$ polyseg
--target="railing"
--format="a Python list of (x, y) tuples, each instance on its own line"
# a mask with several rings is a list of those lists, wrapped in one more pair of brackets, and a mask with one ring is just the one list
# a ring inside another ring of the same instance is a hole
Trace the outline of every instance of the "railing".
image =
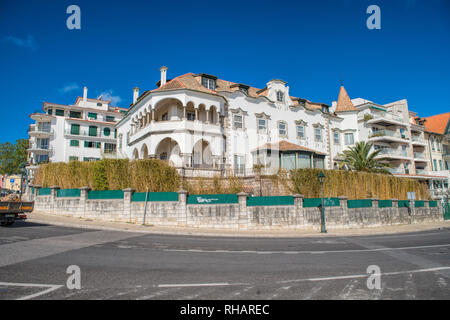
[(392, 174), (404, 174), (406, 173), (405, 169), (401, 168), (388, 168), (388, 171)]
[(50, 151), (53, 149), (48, 145), (41, 145), (31, 144), (28, 149), (29, 150), (41, 150)]
[(39, 132), (53, 134), (54, 131), (50, 128), (34, 127), (34, 126), (29, 128), (28, 133), (30, 133), (34, 132), (39, 133)]
[(402, 139), (407, 139), (405, 135), (397, 132), (397, 131), (390, 130), (386, 129), (382, 129), (382, 130), (373, 131), (372, 135), (369, 138), (383, 137), (384, 136), (397, 138)]
[(426, 157), (424, 153), (422, 153), (414, 152), (414, 158), (417, 159), (426, 159)]
[(416, 167), (416, 174), (426, 175), (428, 172), (427, 170), (423, 169), (417, 169)]
[(389, 113), (385, 113), (381, 114), (379, 113), (377, 113), (373, 115), (373, 120), (381, 120), (385, 119), (392, 120), (400, 122), (404, 122), (402, 118), (398, 116), (393, 115)]
[(407, 152), (405, 151), (398, 151), (394, 149), (384, 148), (382, 148), (380, 154), (386, 155), (397, 156), (403, 157), (407, 157)]
[(413, 135), (411, 140), (414, 142), (426, 143), (425, 142), (425, 141), (422, 137), (418, 136), (415, 136)]
[(65, 135), (80, 136), (86, 137), (101, 138), (105, 138), (115, 140), (114, 135), (114, 129), (111, 129), (110, 133), (108, 136), (104, 135), (102, 130), (98, 130), (96, 131), (96, 135), (92, 135), (89, 131), (80, 131), (77, 133), (75, 133), (70, 130), (65, 130), (64, 133)]

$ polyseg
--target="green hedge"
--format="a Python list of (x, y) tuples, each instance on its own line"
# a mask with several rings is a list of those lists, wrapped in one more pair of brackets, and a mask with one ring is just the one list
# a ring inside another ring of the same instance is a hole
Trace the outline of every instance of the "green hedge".
[(238, 196), (235, 194), (210, 194), (208, 195), (189, 195), (187, 199), (187, 204), (211, 204), (234, 203), (238, 203)]
[(287, 205), (294, 205), (294, 198), (291, 196), (262, 196), (260, 197), (249, 197), (247, 200), (247, 206), (268, 206)]
[[(148, 192), (147, 200), (148, 202), (167, 201), (178, 201), (178, 193), (176, 192)], [(144, 192), (137, 192), (132, 194), (132, 201), (135, 202), (144, 202), (146, 197), (146, 193)]]
[(348, 208), (363, 208), (372, 207), (372, 199), (360, 199), (356, 200), (348, 200)]
[(57, 197), (80, 197), (81, 191), (80, 193), (80, 189), (59, 189), (61, 190), (57, 190)]
[(124, 198), (124, 194), (122, 190), (99, 190), (95, 191), (89, 191), (88, 195), (88, 199), (122, 199)]

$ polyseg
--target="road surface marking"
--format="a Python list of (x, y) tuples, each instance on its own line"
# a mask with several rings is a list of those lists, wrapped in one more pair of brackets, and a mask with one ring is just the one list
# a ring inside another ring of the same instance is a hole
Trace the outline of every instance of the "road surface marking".
[(56, 290), (64, 286), (60, 285), (41, 284), (25, 283), (16, 283), (0, 282), (0, 286), (14, 286), (29, 287), (48, 288), (44, 290), (34, 294), (29, 295), (16, 299), (17, 300), (27, 300), (46, 294)]
[(244, 250), (217, 250), (183, 249), (163, 249), (163, 251), (172, 252), (184, 252), (207, 253), (226, 253), (237, 254), (235, 253), (244, 254), (302, 254), (313, 254), (336, 253), (343, 253), (366, 252), (393, 251), (396, 250), (405, 250), (422, 249), (431, 248), (446, 247), (450, 247), (450, 244), (442, 244), (438, 245), (417, 246), (405, 247), (391, 248), (387, 247), (367, 249), (358, 249), (336, 250), (331, 250), (309, 251), (266, 251)]
[(233, 286), (248, 285), (248, 283), (199, 283), (197, 284), (161, 284), (157, 285), (157, 287), (162, 288), (181, 287), (201, 287), (220, 286)]
[[(310, 278), (298, 279), (278, 281), (277, 283), (282, 283), (303, 282), (312, 282), (319, 281), (338, 280), (348, 279), (363, 278), (367, 278), (370, 274), (359, 274), (355, 275), (336, 276), (328, 277)], [(430, 272), (445, 270), (450, 270), (450, 267), (437, 267), (435, 268), (421, 269), (401, 271), (393, 272), (382, 273), (379, 275), (384, 276), (395, 275), (415, 273)]]

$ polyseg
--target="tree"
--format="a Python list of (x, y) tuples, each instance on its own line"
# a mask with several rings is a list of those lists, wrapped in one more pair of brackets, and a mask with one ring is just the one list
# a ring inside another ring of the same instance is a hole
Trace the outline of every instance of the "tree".
[(379, 158), (378, 157), (381, 150), (376, 150), (372, 152), (371, 151), (373, 144), (361, 141), (363, 142), (358, 142), (355, 146), (343, 151), (342, 153), (343, 157), (340, 167), (346, 167), (350, 170), (357, 171), (361, 171), (378, 173), (391, 174), (388, 170), (389, 164), (382, 162), (383, 159)]
[(21, 172), (21, 165), (25, 164), (27, 160), (27, 149), (29, 144), (27, 139), (18, 139), (15, 144), (8, 142), (4, 143), (0, 143), (0, 174), (6, 174), (8, 175)]

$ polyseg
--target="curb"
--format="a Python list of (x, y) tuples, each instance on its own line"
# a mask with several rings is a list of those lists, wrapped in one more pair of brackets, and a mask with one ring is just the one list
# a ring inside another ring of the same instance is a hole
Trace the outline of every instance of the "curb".
[[(296, 234), (291, 232), (287, 234), (275, 233), (251, 233), (247, 231), (235, 232), (228, 230), (217, 229), (197, 230), (187, 231), (189, 230), (176, 230), (172, 229), (164, 230), (151, 230), (152, 226), (148, 226), (149, 230), (136, 229), (136, 227), (146, 228), (143, 226), (133, 224), (128, 228), (122, 225), (114, 226), (94, 225), (100, 221), (84, 221), (84, 223), (78, 223), (75, 221), (60, 222), (62, 221), (47, 221), (49, 220), (30, 217), (27, 221), (34, 223), (39, 223), (58, 226), (92, 230), (102, 230), (126, 232), (160, 235), (177, 235), (192, 236), (215, 237), (230, 237), (253, 238), (294, 238), (317, 237), (350, 237), (365, 236), (388, 235), (447, 229), (450, 227), (450, 221), (445, 221), (440, 225), (416, 225), (423, 227), (410, 230), (403, 230), (381, 231), (366, 228), (356, 230), (364, 230), (369, 232), (345, 233), (333, 233), (334, 230), (326, 234), (322, 234), (318, 231), (313, 233), (300, 232)], [(50, 218), (57, 215), (51, 215), (39, 213)], [(63, 217), (66, 219), (74, 219), (70, 217)], [(90, 222), (94, 223), (92, 225), (86, 225)], [(401, 227), (410, 225), (398, 225)]]

